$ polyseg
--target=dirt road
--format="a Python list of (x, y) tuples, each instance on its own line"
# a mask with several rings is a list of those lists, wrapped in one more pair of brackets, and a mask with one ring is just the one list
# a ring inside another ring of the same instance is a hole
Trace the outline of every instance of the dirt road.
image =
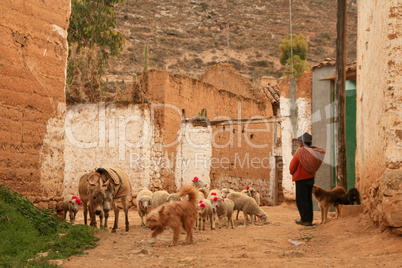
[[(294, 219), (298, 217), (298, 212), (294, 204), (283, 204), (279, 207), (262, 207), (268, 214), (269, 225), (242, 226), (243, 219), (241, 213), (234, 229), (224, 229), (200, 231), (194, 230), (194, 237), (195, 243), (190, 245), (184, 244), (185, 234), (181, 235), (178, 246), (174, 247), (168, 247), (172, 242), (172, 232), (168, 230), (158, 237), (154, 244), (150, 238), (151, 230), (140, 227), (140, 219), (135, 209), (129, 210), (130, 226), (130, 232), (124, 232), (124, 213), (120, 212), (119, 227), (117, 233), (99, 232), (100, 239), (98, 248), (90, 250), (84, 256), (76, 256), (64, 261), (64, 267), (70, 268), (85, 267), (366, 267), (402, 267), (402, 238), (388, 232), (381, 232), (365, 214), (355, 217), (332, 219), (326, 224), (307, 227), (294, 224)], [(82, 209), (75, 223), (83, 224)], [(321, 213), (317, 211), (314, 216), (314, 223), (318, 223)], [(113, 226), (113, 220), (109, 219), (109, 225)], [(293, 245), (300, 241), (300, 245)]]

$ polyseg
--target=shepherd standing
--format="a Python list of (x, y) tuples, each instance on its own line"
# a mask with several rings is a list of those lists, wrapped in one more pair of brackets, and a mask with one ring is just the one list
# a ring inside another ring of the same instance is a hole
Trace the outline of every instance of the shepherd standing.
[(294, 155), (290, 163), (289, 170), (293, 180), (296, 184), (296, 203), (301, 219), (296, 221), (296, 223), (305, 226), (312, 226), (313, 216), (313, 208), (312, 193), (314, 182), (315, 174), (321, 165), (325, 155), (325, 152), (322, 148), (311, 146), (312, 142), (312, 137), (309, 133), (305, 132), (302, 136), (298, 137), (299, 143), (299, 148)]

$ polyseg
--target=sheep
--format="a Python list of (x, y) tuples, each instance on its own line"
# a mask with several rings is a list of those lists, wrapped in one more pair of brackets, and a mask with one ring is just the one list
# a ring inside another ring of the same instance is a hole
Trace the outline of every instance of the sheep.
[(80, 199), (77, 196), (73, 195), (66, 195), (64, 199), (64, 219), (66, 219), (67, 214), (67, 210), (69, 213), (70, 221), (73, 225), (76, 217), (76, 214), (80, 208), (82, 203)]
[(226, 228), (230, 228), (229, 227), (230, 224), (232, 229), (234, 228), (233, 213), (234, 206), (234, 202), (229, 198), (224, 199), (219, 197), (214, 197), (212, 203), (213, 210), (216, 211), (216, 214), (218, 218), (218, 224), (219, 230), (221, 227), (220, 218), (225, 217), (227, 217), (228, 222)]
[(166, 200), (166, 203), (168, 203), (176, 201), (182, 201), (182, 199), (183, 198), (179, 197), (178, 193), (173, 193), (169, 194), (169, 195)]
[(207, 193), (209, 192), (209, 186), (208, 184), (201, 181), (200, 181), (198, 177), (194, 177), (192, 181), (193, 186), (197, 189), (198, 189), (206, 194)]
[(262, 204), (260, 202), (260, 197), (259, 193), (254, 189), (255, 188), (249, 187), (247, 191), (247, 195), (255, 199), (258, 205)]
[[(268, 216), (260, 207), (253, 198), (243, 194), (239, 193), (230, 193), (227, 197), (232, 199), (234, 203), (234, 210), (239, 210), (243, 211), (244, 215), (244, 224), (246, 227), (247, 223), (247, 219), (248, 215), (253, 216), (254, 215), (258, 216), (265, 225)], [(251, 216), (251, 221), (253, 226), (254, 224), (254, 220)]]
[[(260, 201), (260, 196), (258, 192), (253, 188), (251, 187), (246, 187), (248, 188), (247, 191), (247, 195), (255, 199), (255, 200), (260, 207), (261, 202)], [(254, 216), (254, 220), (256, 220), (256, 216)]]
[(209, 218), (211, 226), (211, 230), (215, 230), (215, 222), (213, 218), (212, 210), (213, 208), (210, 200), (206, 199), (202, 199), (198, 202), (197, 207), (197, 217), (198, 229), (201, 230), (205, 230), (205, 221)]
[(151, 200), (153, 195), (151, 191), (146, 188), (144, 188), (138, 193), (136, 199), (137, 209), (138, 213), (141, 218), (141, 226), (146, 227), (146, 225), (144, 221), (144, 215), (146, 219), (148, 207), (151, 203)]
[[(197, 205), (201, 200), (205, 199), (205, 197), (203, 193), (201, 191), (197, 190), (197, 199), (196, 197)], [(188, 201), (188, 195), (187, 195), (183, 197), (182, 200), (184, 201)], [(198, 225), (198, 220), (196, 220), (195, 225), (196, 228)]]
[(220, 190), (218, 189), (214, 189), (210, 190), (208, 194), (207, 199), (211, 200), (215, 197), (222, 197), (222, 194)]
[[(233, 192), (238, 193), (240, 193), (244, 195), (247, 195), (247, 189), (245, 190), (243, 190), (240, 192), (233, 191)], [(238, 216), (240, 211), (238, 210), (237, 209), (236, 220), (238, 220)], [(234, 210), (236, 210), (235, 208)]]
[(222, 198), (226, 198), (229, 193), (234, 192), (235, 192), (235, 191), (229, 188), (224, 188), (221, 190)]
[(160, 190), (153, 193), (151, 201), (151, 205), (154, 209), (155, 208), (165, 203), (166, 203), (167, 197), (168, 199), (169, 194), (168, 192), (164, 190)]

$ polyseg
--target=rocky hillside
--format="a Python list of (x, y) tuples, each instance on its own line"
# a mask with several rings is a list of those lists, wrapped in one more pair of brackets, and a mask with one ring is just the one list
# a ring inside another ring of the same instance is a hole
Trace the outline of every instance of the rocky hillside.
[[(134, 77), (142, 72), (144, 68), (144, 49), (147, 44), (149, 48), (149, 61), (148, 68), (157, 68), (166, 69), (172, 73), (185, 74), (191, 77), (198, 78), (210, 66), (216, 63), (229, 61), (235, 68), (251, 81), (256, 83), (261, 76), (268, 75), (279, 77), (284, 73), (284, 67), (279, 64), (279, 44), (289, 33), (289, 0), (228, 0), (224, 1), (180, 0), (126, 0), (125, 5), (117, 8), (118, 30), (124, 34), (126, 43), (122, 58), (111, 60), (111, 65), (107, 73), (107, 77), (110, 82), (119, 83), (121, 88), (132, 83)], [(335, 57), (337, 5), (337, 1), (331, 0), (292, 0), (292, 25), (293, 33), (304, 34), (309, 44), (308, 62), (311, 67), (328, 57)], [(355, 60), (356, 54), (356, 42), (357, 12), (355, 4), (350, 4), (348, 10), (348, 29), (347, 54), (348, 60)]]

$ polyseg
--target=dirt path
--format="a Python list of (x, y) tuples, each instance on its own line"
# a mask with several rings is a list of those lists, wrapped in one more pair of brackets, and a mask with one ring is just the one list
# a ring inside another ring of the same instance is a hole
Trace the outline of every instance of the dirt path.
[[(118, 233), (99, 232), (100, 239), (98, 248), (88, 250), (86, 255), (73, 257), (63, 262), (65, 267), (192, 267), (366, 267), (402, 267), (402, 238), (387, 232), (382, 232), (372, 224), (371, 220), (364, 215), (346, 218), (332, 219), (326, 224), (307, 227), (296, 225), (293, 220), (299, 215), (294, 204), (284, 204), (276, 207), (262, 207), (268, 214), (269, 225), (242, 226), (243, 219), (241, 213), (234, 230), (225, 228), (216, 230), (194, 231), (195, 243), (190, 245), (184, 243), (185, 235), (181, 234), (178, 247), (169, 247), (172, 241), (172, 232), (168, 230), (158, 237), (155, 243), (150, 240), (151, 230), (140, 227), (140, 219), (135, 209), (129, 210), (130, 224), (130, 231), (125, 233), (123, 217), (124, 213), (120, 213)], [(316, 211), (313, 223), (318, 223), (320, 212)], [(83, 223), (81, 210), (76, 223)], [(303, 242), (297, 246), (292, 244), (289, 240)], [(113, 226), (113, 220), (109, 219), (109, 225)]]

